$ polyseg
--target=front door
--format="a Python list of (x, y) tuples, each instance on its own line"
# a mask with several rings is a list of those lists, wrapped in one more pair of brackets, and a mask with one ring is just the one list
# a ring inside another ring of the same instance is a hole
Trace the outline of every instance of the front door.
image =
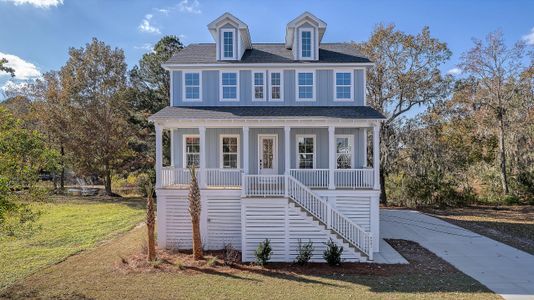
[(259, 174), (266, 175), (278, 174), (277, 149), (277, 135), (260, 135), (259, 138), (259, 152), (258, 150), (259, 155), (258, 160), (259, 158)]

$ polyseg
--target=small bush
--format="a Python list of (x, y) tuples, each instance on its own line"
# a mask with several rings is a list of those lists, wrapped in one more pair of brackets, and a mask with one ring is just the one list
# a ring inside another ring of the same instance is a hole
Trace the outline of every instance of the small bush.
[(331, 266), (340, 266), (342, 261), (341, 260), (341, 256), (343, 252), (343, 248), (342, 246), (338, 246), (332, 239), (328, 239), (330, 240), (324, 244), (328, 247), (327, 248), (324, 252), (323, 256), (326, 262)]
[(239, 252), (233, 247), (231, 243), (227, 243), (229, 244), (225, 244), (223, 251), (223, 256), (224, 264), (228, 266), (232, 266), (240, 262), (239, 256)]
[(256, 262), (257, 264), (262, 266), (266, 264), (270, 260), (272, 252), (272, 249), (270, 245), (270, 240), (266, 238), (264, 242), (260, 242), (256, 250)]
[(213, 256), (215, 257), (212, 257), (208, 260), (206, 264), (208, 267), (212, 267), (216, 265), (217, 261), (217, 257)]
[(513, 195), (509, 195), (504, 197), (504, 203), (507, 205), (516, 205), (520, 204), (521, 200), (519, 197)]
[(308, 263), (312, 257), (314, 249), (313, 244), (314, 243), (310, 240), (306, 243), (302, 243), (301, 239), (299, 239), (298, 242), (298, 253), (295, 260), (295, 263), (299, 265), (304, 265)]

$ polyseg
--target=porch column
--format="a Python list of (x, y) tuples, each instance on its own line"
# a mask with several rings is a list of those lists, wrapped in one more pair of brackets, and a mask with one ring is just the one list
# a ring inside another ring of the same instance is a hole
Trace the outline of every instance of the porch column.
[(380, 151), (379, 145), (380, 123), (375, 123), (373, 126), (373, 158), (374, 180), (374, 189), (376, 190), (380, 190), (379, 171), (380, 173), (380, 155), (379, 151)]
[(336, 168), (336, 155), (335, 134), (335, 127), (333, 126), (329, 126), (328, 129), (328, 135), (329, 153), (328, 151), (329, 159), (329, 182), (328, 189), (332, 189), (331, 190), (335, 189), (335, 183), (334, 172)]
[(368, 158), (368, 152), (367, 154), (368, 149), (367, 148), (368, 132), (367, 128), (363, 128), (363, 162), (363, 166), (365, 169), (368, 165), (367, 156)]
[(199, 168), (200, 174), (200, 183), (199, 181), (200, 188), (205, 188), (207, 187), (206, 176), (206, 129), (203, 125), (199, 127), (200, 150), (200, 164)]
[(249, 127), (245, 125), (242, 129), (243, 135), (243, 172), (245, 175), (249, 174)]
[(156, 187), (161, 189), (162, 185), (162, 180), (161, 182), (162, 177), (161, 175), (163, 163), (162, 135), (163, 131), (162, 127), (156, 124), (155, 126), (156, 150), (156, 160), (155, 164), (156, 174)]
[(175, 129), (171, 127), (170, 132), (170, 163), (172, 167), (175, 167), (175, 149), (174, 142), (175, 144), (174, 135)]
[(285, 150), (284, 154), (285, 158), (285, 175), (290, 175), (291, 162), (290, 145), (290, 133), (291, 129), (289, 126), (285, 126), (284, 129), (284, 142)]

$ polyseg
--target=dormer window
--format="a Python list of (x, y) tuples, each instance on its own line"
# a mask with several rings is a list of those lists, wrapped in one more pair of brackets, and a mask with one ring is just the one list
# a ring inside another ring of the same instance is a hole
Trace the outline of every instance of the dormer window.
[(235, 55), (234, 30), (232, 29), (222, 29), (223, 51), (223, 59), (235, 59)]
[(312, 31), (311, 29), (307, 29), (305, 30), (301, 30), (301, 58), (304, 59), (311, 59), (312, 57)]

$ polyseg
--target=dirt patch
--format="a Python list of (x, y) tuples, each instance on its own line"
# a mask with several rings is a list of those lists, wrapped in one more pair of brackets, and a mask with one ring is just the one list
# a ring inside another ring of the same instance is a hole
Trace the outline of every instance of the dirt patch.
[(428, 250), (422, 247), (417, 243), (411, 241), (390, 239), (386, 241), (408, 260), (410, 264), (394, 264), (354, 263), (346, 262), (336, 268), (324, 263), (312, 263), (302, 266), (291, 263), (270, 263), (263, 267), (252, 263), (239, 263), (229, 266), (224, 263), (222, 251), (207, 251), (203, 260), (194, 261), (190, 252), (181, 252), (166, 250), (158, 250), (158, 260), (153, 263), (146, 262), (146, 254), (137, 254), (127, 257), (123, 257), (114, 265), (118, 271), (124, 273), (171, 272), (193, 275), (207, 273), (224, 273), (231, 274), (247, 272), (252, 273), (268, 273), (310, 275), (367, 275), (386, 276), (397, 275), (401, 273), (423, 273), (427, 275), (460, 272), (452, 266)]

